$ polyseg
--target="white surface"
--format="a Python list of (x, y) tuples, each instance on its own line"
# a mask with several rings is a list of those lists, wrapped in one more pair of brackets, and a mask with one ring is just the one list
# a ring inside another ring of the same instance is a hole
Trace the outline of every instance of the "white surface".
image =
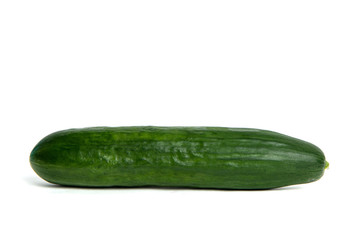
[[(359, 126), (360, 32), (360, 1), (201, 1), (195, 0), (167, 1), (8, 1), (0, 1), (0, 36), (1, 172), (0, 239), (7, 239), (278, 239), (360, 239), (359, 230)], [(149, 189), (108, 189), (104, 190), (61, 188), (46, 183), (36, 176), (28, 162), (30, 151), (39, 140), (51, 132), (74, 127), (152, 125), (255, 127), (277, 131), (317, 144), (325, 153), (331, 167), (319, 182), (269, 191), (232, 191)]]

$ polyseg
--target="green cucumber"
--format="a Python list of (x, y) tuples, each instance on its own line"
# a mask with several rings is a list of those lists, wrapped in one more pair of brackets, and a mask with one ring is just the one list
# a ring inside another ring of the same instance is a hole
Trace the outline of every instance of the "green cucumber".
[(257, 129), (241, 128), (209, 127), (168, 127), (139, 126), (135, 127), (99, 127), (63, 130), (49, 135), (40, 141), (31, 152), (30, 161), (33, 170), (42, 178), (51, 183), (70, 186), (99, 187), (142, 187), (146, 186), (167, 187), (204, 188), (229, 189), (267, 189), (316, 181), (321, 178), (328, 164), (322, 151), (313, 144), (275, 132)]

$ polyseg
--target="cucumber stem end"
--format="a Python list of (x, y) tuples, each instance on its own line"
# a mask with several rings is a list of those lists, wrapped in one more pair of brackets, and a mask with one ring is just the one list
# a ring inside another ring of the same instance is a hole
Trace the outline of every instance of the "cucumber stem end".
[(325, 159), (325, 169), (328, 169), (329, 167), (329, 161), (328, 163)]

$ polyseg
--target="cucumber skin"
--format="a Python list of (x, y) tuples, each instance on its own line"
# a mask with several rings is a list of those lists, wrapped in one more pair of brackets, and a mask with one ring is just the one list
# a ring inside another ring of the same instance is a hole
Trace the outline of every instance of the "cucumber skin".
[(322, 177), (326, 163), (324, 154), (319, 148), (310, 143), (278, 133), (265, 130), (245, 128), (201, 127), (167, 127), (139, 126), (137, 127), (98, 127), (64, 130), (48, 135), (38, 143), (32, 151), (30, 157), (30, 162), (33, 169), (39, 176), (48, 182), (67, 186), (90, 187), (143, 187), (148, 186), (169, 187), (232, 189), (268, 189), (316, 181)]

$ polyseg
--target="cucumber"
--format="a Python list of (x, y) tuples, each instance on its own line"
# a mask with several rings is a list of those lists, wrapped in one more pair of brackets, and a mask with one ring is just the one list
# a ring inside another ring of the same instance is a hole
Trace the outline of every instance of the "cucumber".
[(33, 169), (40, 177), (51, 183), (69, 186), (88, 187), (143, 187), (147, 186), (164, 187), (204, 188), (227, 189), (268, 189), (312, 182), (321, 178), (328, 164), (322, 151), (313, 144), (275, 132), (265, 130), (245, 128), (203, 127), (170, 127), (136, 126), (134, 127), (97, 127), (65, 130), (53, 133), (44, 138), (35, 146), (30, 155), (30, 162)]

